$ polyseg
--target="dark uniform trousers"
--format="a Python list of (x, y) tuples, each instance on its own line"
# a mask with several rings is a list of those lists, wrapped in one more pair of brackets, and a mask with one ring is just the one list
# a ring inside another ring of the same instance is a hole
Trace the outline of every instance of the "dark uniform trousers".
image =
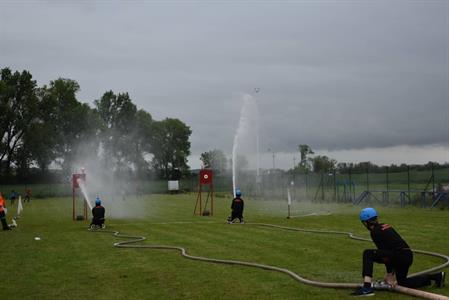
[(405, 287), (414, 288), (431, 285), (430, 276), (427, 274), (407, 278), (408, 271), (413, 261), (413, 252), (409, 249), (389, 250), (383, 249), (368, 249), (363, 252), (363, 268), (362, 277), (366, 276), (373, 277), (373, 262), (385, 264), (389, 273), (393, 272), (395, 273), (398, 284)]

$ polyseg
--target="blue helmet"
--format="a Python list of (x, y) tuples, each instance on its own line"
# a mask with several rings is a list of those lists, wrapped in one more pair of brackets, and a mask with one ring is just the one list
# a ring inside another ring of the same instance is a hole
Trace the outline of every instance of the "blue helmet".
[(369, 208), (365, 208), (361, 210), (360, 215), (360, 220), (363, 222), (367, 221), (373, 218), (378, 217), (378, 215), (375, 209), (370, 207)]
[(101, 205), (101, 201), (99, 197), (96, 197), (95, 204), (98, 205), (96, 206)]
[(236, 197), (240, 197), (242, 195), (240, 189), (236, 189), (235, 192)]

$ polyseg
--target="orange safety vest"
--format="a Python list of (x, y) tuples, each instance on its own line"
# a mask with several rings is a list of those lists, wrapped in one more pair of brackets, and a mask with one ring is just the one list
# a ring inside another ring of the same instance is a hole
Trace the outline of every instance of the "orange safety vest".
[(4, 210), (4, 206), (5, 208), (6, 203), (5, 199), (1, 196), (0, 197), (0, 212), (3, 212)]

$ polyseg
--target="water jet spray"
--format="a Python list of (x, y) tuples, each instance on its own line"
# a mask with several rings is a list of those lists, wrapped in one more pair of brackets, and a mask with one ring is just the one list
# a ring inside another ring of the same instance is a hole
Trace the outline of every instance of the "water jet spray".
[[(240, 176), (239, 171), (243, 169), (245, 164), (249, 165), (248, 168), (254, 168), (256, 172), (255, 173), (256, 178), (255, 182), (251, 182), (250, 185), (256, 184), (260, 182), (259, 169), (259, 144), (258, 121), (258, 111), (257, 104), (253, 96), (247, 94), (243, 96), (243, 103), (240, 114), (239, 124), (234, 137), (232, 155), (232, 173), (233, 195), (235, 197), (236, 186), (249, 190), (242, 181), (248, 182), (249, 172), (246, 172), (244, 178)], [(259, 89), (255, 90), (255, 93), (258, 93)]]

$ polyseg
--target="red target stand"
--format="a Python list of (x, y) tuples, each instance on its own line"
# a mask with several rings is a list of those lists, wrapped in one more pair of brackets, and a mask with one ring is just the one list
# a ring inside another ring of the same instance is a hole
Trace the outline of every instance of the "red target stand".
[[(213, 182), (213, 171), (210, 169), (201, 169), (199, 175), (198, 193), (194, 211), (194, 215), (208, 216), (212, 216), (213, 214), (214, 191)], [(207, 186), (209, 187), (207, 191), (207, 197), (203, 207), (202, 195), (203, 191), (203, 186)], [(210, 210), (208, 210), (208, 204), (210, 204)]]
[(80, 188), (79, 183), (78, 181), (81, 180), (85, 182), (86, 180), (86, 175), (82, 169), (82, 173), (76, 174), (72, 174), (72, 219), (75, 220), (87, 220), (87, 205), (85, 199), (83, 199), (84, 206), (83, 209), (83, 215), (76, 215), (76, 189)]

